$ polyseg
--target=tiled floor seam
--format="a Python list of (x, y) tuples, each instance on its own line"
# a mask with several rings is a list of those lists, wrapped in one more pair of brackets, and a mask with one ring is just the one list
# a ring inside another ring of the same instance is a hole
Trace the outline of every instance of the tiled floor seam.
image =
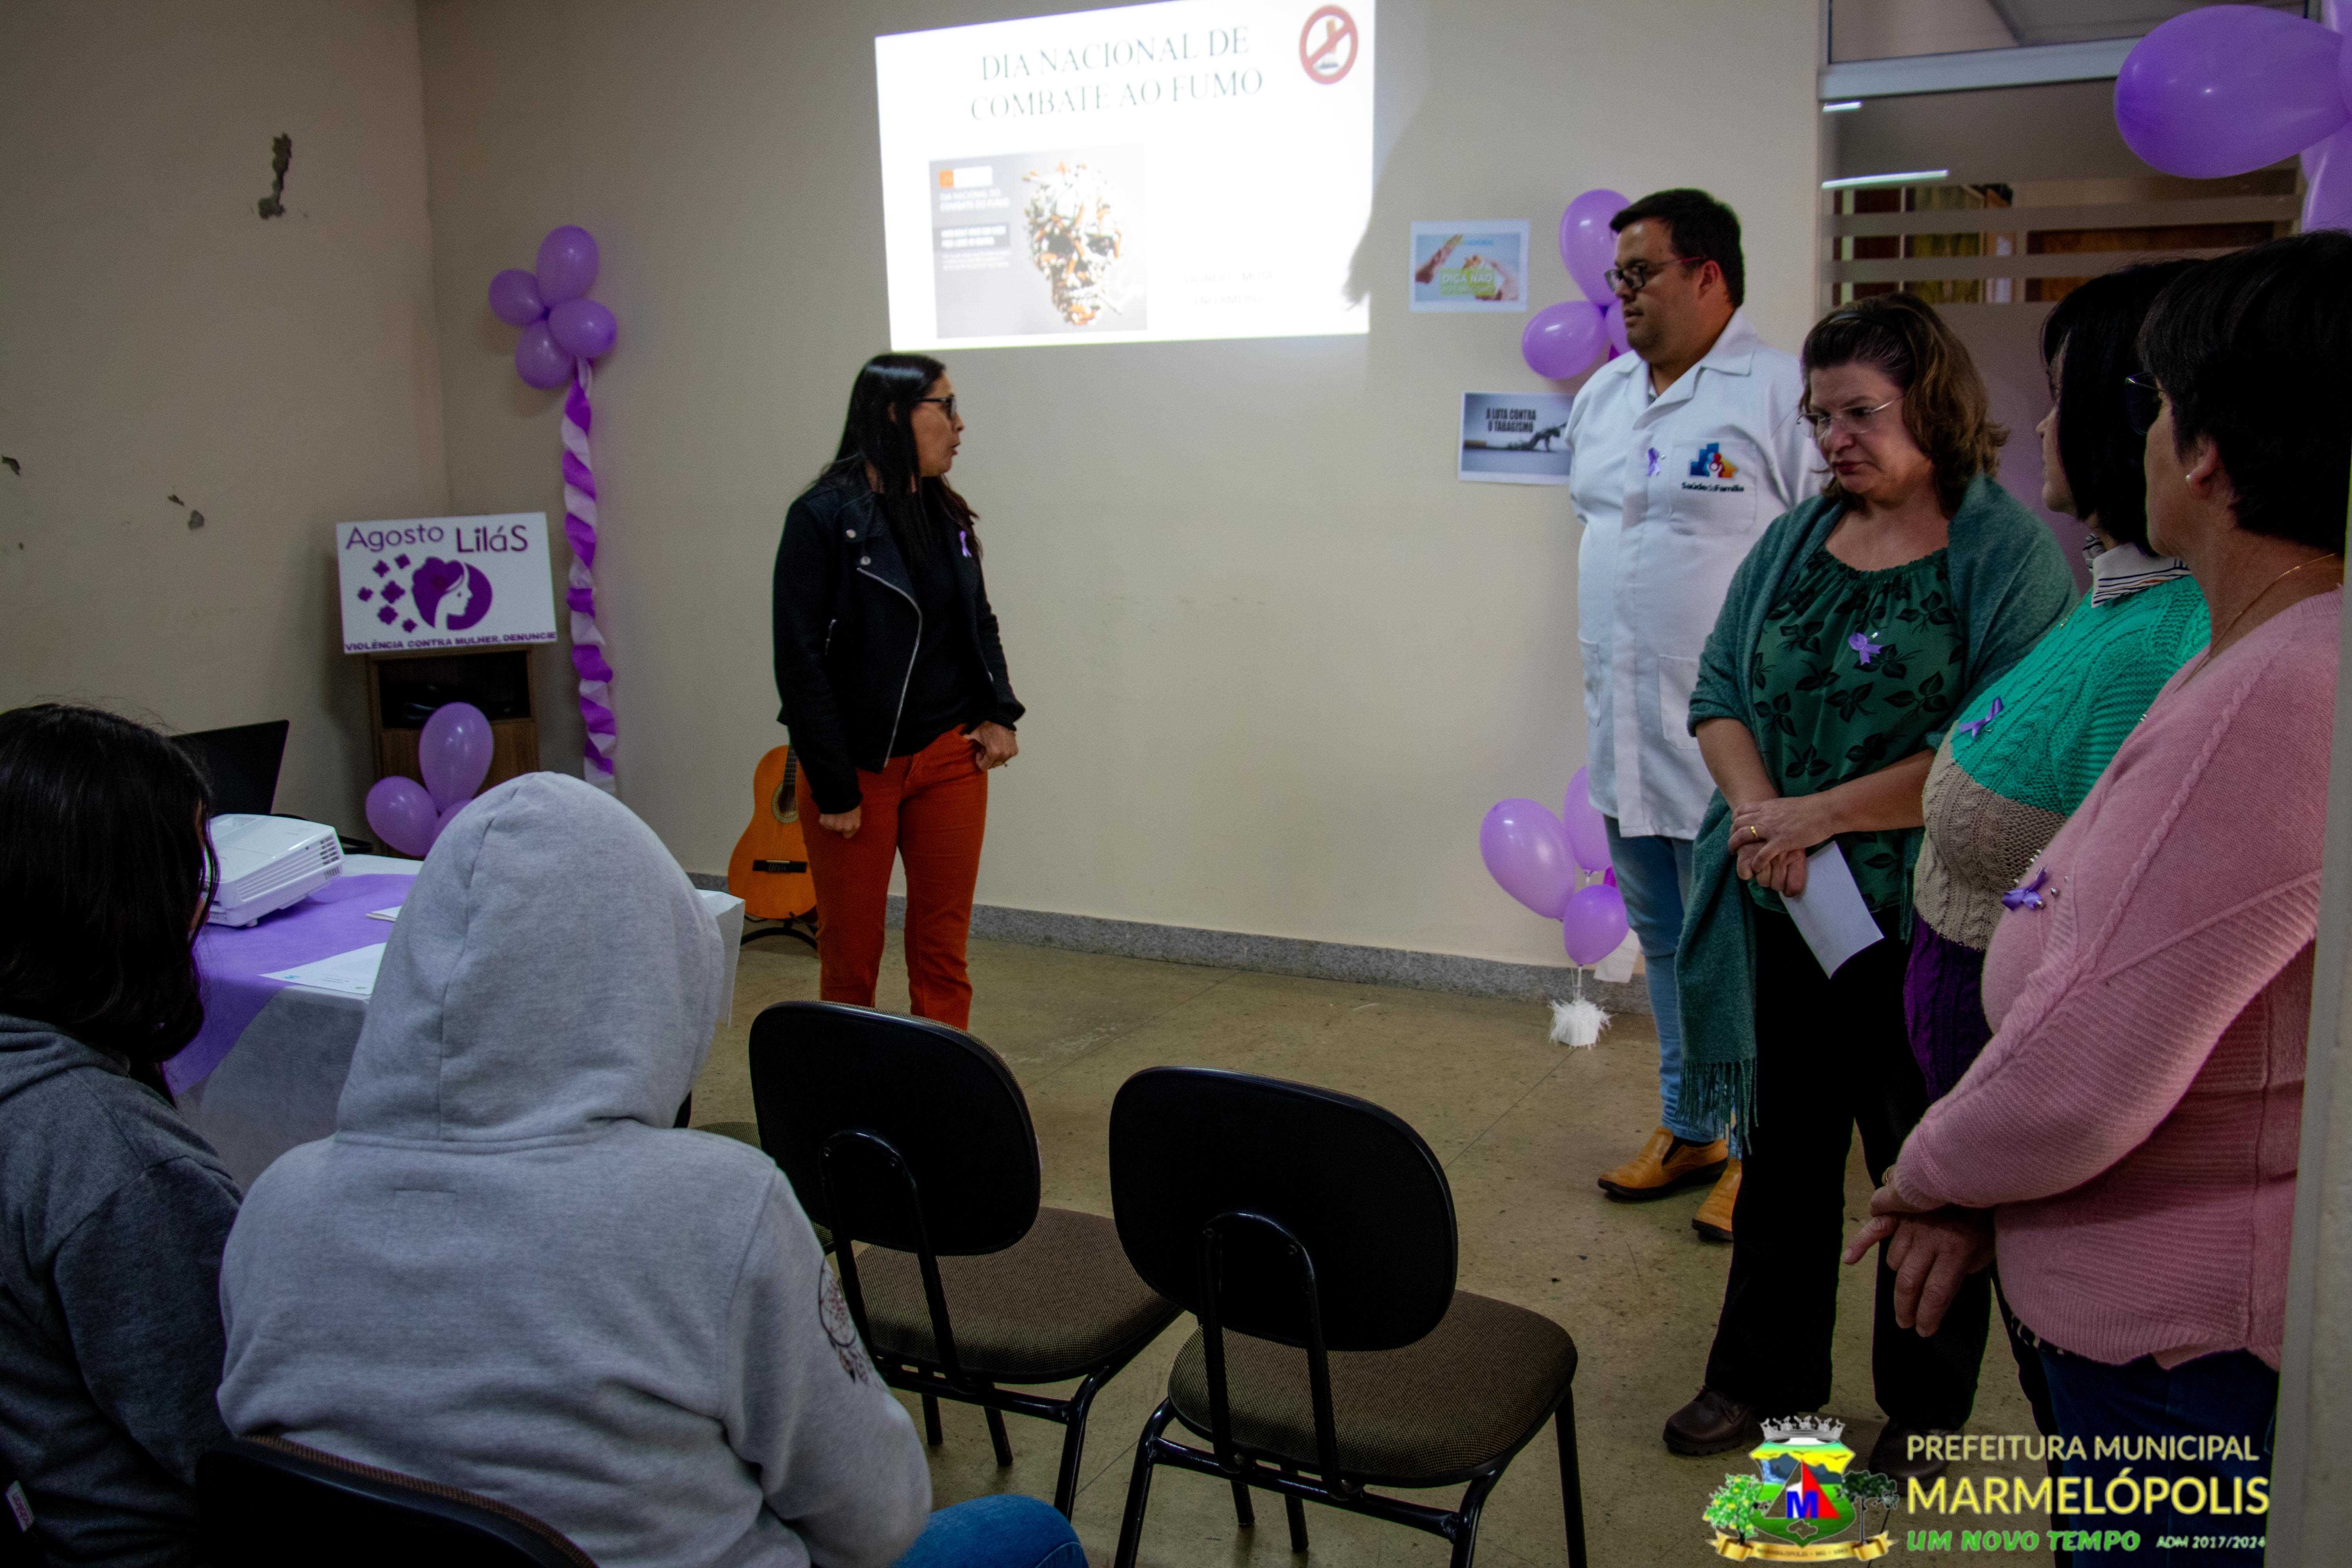
[(1028, 1095), (1070, 1067), (1085, 1060), (1141, 1029), (1156, 1024), (1206, 996), (1244, 972), (1231, 970), (1216, 971), (1217, 978), (1198, 991), (1173, 1003), (1164, 1009), (1111, 1031), (1084, 1048), (1061, 1060), (1033, 1079), (1024, 1078), (1023, 1081), (1024, 1095)]

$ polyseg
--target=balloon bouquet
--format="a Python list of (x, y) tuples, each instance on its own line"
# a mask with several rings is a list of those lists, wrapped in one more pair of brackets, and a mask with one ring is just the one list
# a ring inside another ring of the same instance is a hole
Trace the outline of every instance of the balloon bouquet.
[(494, 277), (488, 289), (490, 308), (500, 319), (521, 328), (513, 354), (517, 373), (529, 385), (544, 390), (571, 384), (564, 402), (562, 430), (566, 536), (572, 552), (565, 597), (571, 615), (571, 637), (585, 737), (582, 774), (586, 782), (612, 792), (617, 725), (611, 705), (612, 669), (595, 618), (593, 567), (597, 546), (596, 484), (590, 461), (592, 363), (613, 348), (618, 329), (611, 310), (586, 296), (601, 268), (597, 242), (585, 228), (566, 225), (551, 231), (541, 243), (533, 272), (509, 268)]
[(1612, 189), (1598, 188), (1581, 193), (1568, 205), (1559, 226), (1559, 249), (1565, 268), (1587, 298), (1559, 302), (1533, 314), (1522, 334), (1522, 355), (1528, 367), (1548, 379), (1570, 379), (1583, 373), (1598, 359), (1629, 350), (1622, 309), (1604, 276), (1614, 261), (1615, 236), (1609, 226), (1610, 218), (1631, 204)]
[(2165, 173), (2191, 179), (2241, 175), (2300, 153), (2307, 190), (2300, 226), (2305, 230), (2352, 227), (2352, 42), (2344, 36), (2338, 5), (2330, 0), (2327, 25), (2252, 5), (2216, 5), (2188, 12), (2158, 26), (2135, 46), (2118, 73), (2115, 95), (2116, 121), (2124, 140), (2143, 161)]
[(1589, 799), (1587, 769), (1579, 768), (1571, 779), (1559, 816), (1539, 802), (1523, 798), (1506, 799), (1491, 808), (1482, 823), (1479, 842), (1484, 863), (1500, 887), (1538, 915), (1561, 921), (1564, 952), (1577, 967), (1575, 996), (1568, 1002), (1554, 1001), (1554, 1041), (1590, 1047), (1609, 1022), (1608, 1015), (1582, 994), (1584, 969), (1605, 959), (1623, 942), (1629, 929), (1626, 910), (1610, 862), (1605, 821)]
[(367, 821), (379, 838), (402, 855), (422, 858), (480, 787), (492, 760), (493, 741), (487, 715), (469, 702), (455, 701), (437, 708), (428, 716), (419, 737), (419, 763), (424, 784), (398, 774), (381, 779), (369, 790), (365, 805)]

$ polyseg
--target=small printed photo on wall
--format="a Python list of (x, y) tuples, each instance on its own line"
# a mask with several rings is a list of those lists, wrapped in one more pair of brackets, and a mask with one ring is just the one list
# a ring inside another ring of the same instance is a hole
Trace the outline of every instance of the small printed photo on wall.
[(1526, 312), (1528, 306), (1526, 289), (1529, 226), (1525, 220), (1493, 221), (1414, 221), (1411, 226), (1409, 310), (1415, 312)]
[(1573, 394), (1549, 392), (1464, 393), (1457, 476), (1462, 481), (1559, 485), (1568, 484), (1571, 453), (1565, 436)]

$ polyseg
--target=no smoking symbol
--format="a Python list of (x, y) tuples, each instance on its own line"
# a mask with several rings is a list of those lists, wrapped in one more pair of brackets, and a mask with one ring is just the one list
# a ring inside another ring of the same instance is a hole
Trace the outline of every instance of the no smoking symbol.
[(1359, 54), (1359, 35), (1356, 22), (1348, 11), (1336, 5), (1327, 5), (1312, 13), (1301, 33), (1299, 50), (1301, 62), (1311, 80), (1327, 85), (1338, 83), (1350, 72)]

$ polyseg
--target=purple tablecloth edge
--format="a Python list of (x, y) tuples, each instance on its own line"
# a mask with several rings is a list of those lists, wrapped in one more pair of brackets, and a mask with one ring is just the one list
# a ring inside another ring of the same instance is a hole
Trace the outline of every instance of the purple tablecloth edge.
[(389, 939), (391, 924), (368, 919), (369, 911), (400, 903), (414, 883), (414, 877), (387, 873), (340, 877), (301, 901), (243, 929), (208, 924), (194, 941), (197, 966), (204, 984), (205, 1022), (195, 1038), (162, 1066), (164, 1079), (175, 1096), (202, 1082), (222, 1061), (259, 1012), (287, 983), (266, 978), (268, 972), (287, 969)]

